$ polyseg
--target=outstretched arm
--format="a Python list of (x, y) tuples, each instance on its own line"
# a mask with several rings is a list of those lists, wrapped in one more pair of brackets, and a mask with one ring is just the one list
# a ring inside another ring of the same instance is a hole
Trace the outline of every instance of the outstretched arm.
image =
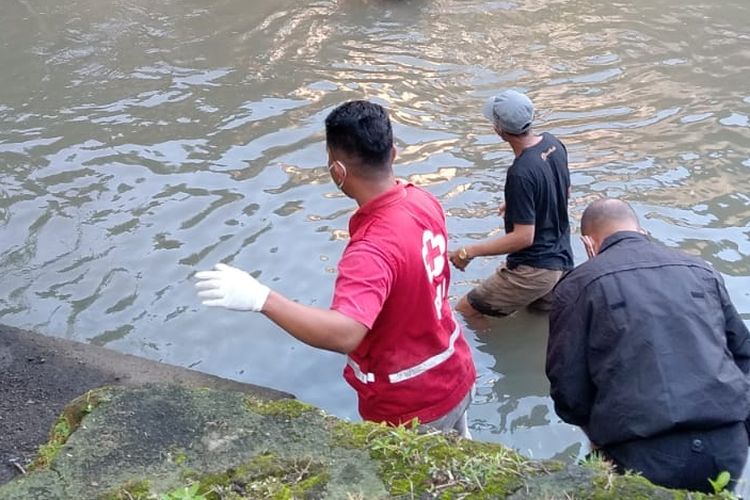
[(536, 189), (532, 181), (517, 175), (509, 175), (506, 179), (505, 194), (506, 201), (500, 207), (501, 214), (509, 222), (510, 230), (503, 236), (470, 245), (450, 253), (450, 261), (460, 270), (464, 270), (473, 257), (501, 255), (518, 252), (533, 245), (535, 236), (536, 207), (535, 198)]
[(292, 301), (280, 294), (272, 291), (261, 312), (283, 329), (299, 340), (311, 346), (346, 354), (355, 349), (364, 338), (368, 330), (366, 326), (335, 310), (311, 307)]
[(499, 237), (474, 244), (467, 248), (471, 257), (501, 255), (516, 252), (525, 249), (533, 244), (535, 233), (535, 228), (534, 224), (515, 224), (512, 232)]
[(520, 251), (532, 245), (534, 240), (535, 232), (535, 226), (532, 224), (515, 224), (513, 231), (497, 238), (488, 240), (463, 247), (464, 252), (458, 250), (450, 252), (449, 257), (452, 263), (460, 270), (464, 270), (472, 258), (482, 256), (488, 256), (501, 255)]
[(368, 331), (365, 325), (334, 310), (311, 307), (290, 300), (278, 293), (271, 290), (244, 271), (224, 264), (217, 264), (213, 270), (196, 273), (197, 280), (196, 287), (204, 305), (242, 311), (261, 312), (297, 339), (314, 347), (344, 353), (348, 353), (357, 347)]

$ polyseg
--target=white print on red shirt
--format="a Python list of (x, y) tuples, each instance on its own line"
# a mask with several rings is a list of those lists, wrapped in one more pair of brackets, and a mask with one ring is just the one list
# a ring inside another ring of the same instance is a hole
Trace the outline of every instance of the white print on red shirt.
[(438, 319), (442, 319), (442, 310), (443, 302), (447, 297), (447, 290), (446, 281), (442, 276), (446, 263), (446, 240), (442, 234), (435, 235), (429, 230), (424, 230), (422, 237), (422, 255), (429, 282), (435, 286), (435, 295), (434, 306), (435, 304)]

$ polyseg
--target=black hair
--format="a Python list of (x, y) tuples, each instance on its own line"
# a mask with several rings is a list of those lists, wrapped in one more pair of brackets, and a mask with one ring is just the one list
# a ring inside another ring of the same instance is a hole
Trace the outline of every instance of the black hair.
[(391, 153), (393, 146), (393, 137), (391, 124), (387, 111), (380, 105), (363, 100), (357, 100), (344, 103), (335, 108), (325, 119), (327, 145), (333, 150), (338, 150), (357, 159), (364, 167), (368, 167), (372, 174), (390, 172)]
[(526, 130), (522, 132), (517, 134), (509, 132), (508, 131), (501, 128), (502, 132), (507, 135), (512, 137), (516, 137), (519, 138), (529, 136), (531, 133), (531, 127), (529, 126)]
[(592, 230), (614, 222), (630, 222), (639, 227), (638, 218), (630, 205), (626, 202), (618, 199), (608, 198), (602, 198), (591, 203), (584, 211), (581, 221), (581, 233), (588, 236)]

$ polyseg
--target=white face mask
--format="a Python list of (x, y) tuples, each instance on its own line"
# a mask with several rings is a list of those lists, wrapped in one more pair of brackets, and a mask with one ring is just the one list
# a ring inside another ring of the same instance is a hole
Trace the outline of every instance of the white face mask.
[[(346, 178), (347, 172), (346, 168), (344, 164), (337, 160), (329, 166), (329, 173), (335, 184), (339, 190), (343, 190), (343, 186), (345, 182)], [(343, 175), (340, 182), (336, 181), (332, 173), (333, 168), (337, 163), (343, 170)]]

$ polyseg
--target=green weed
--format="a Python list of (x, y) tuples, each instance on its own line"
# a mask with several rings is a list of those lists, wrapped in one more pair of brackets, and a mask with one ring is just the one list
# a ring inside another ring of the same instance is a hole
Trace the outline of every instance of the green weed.
[(729, 484), (731, 480), (731, 475), (726, 471), (721, 471), (715, 480), (709, 478), (709, 482), (714, 490), (714, 493), (718, 494), (724, 491), (724, 490)]
[(199, 482), (194, 484), (176, 489), (161, 495), (160, 500), (207, 500), (209, 498), (199, 492), (200, 486)]

